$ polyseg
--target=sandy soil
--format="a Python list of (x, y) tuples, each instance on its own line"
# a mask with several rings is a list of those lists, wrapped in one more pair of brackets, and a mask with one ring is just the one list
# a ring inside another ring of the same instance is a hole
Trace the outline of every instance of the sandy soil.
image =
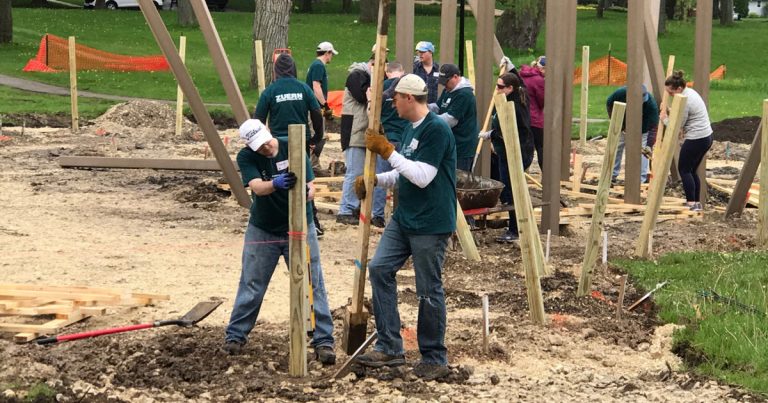
[[(14, 345), (5, 334), (0, 341), (0, 385), (46, 382), (66, 401), (154, 401), (330, 400), (387, 401), (424, 400), (453, 401), (715, 401), (762, 400), (733, 387), (684, 373), (681, 360), (670, 351), (673, 326), (658, 326), (651, 303), (617, 321), (614, 317), (618, 289), (615, 269), (598, 270), (593, 297), (575, 298), (586, 226), (570, 225), (562, 237), (554, 237), (551, 249), (554, 275), (541, 281), (551, 323), (543, 328), (529, 323), (519, 248), (494, 244), (493, 240), (502, 230), (488, 229), (475, 233), (484, 261), (480, 264), (468, 262), (459, 251), (450, 251), (444, 272), (449, 316), (447, 340), (454, 375), (444, 382), (421, 382), (407, 368), (353, 373), (338, 382), (329, 379), (334, 370), (312, 361), (310, 377), (299, 381), (287, 377), (288, 276), (284, 267), (275, 273), (245, 356), (227, 357), (218, 351), (238, 283), (243, 232), (248, 216), (228, 194), (215, 187), (221, 175), (214, 173), (137, 170), (77, 170), (60, 168), (55, 160), (61, 155), (88, 155), (172, 158), (203, 158), (206, 146), (192, 124), (181, 138), (175, 138), (168, 127), (144, 123), (131, 127), (100, 121), (75, 136), (65, 129), (4, 129), (10, 140), (0, 141), (0, 264), (4, 282), (40, 284), (104, 286), (171, 295), (171, 301), (137, 309), (112, 308), (106, 316), (92, 318), (67, 328), (68, 332), (179, 316), (200, 300), (222, 299), (225, 303), (196, 329), (160, 329), (52, 346)], [(703, 221), (677, 221), (659, 223), (655, 253), (677, 250), (735, 251), (754, 248), (755, 219), (752, 214), (726, 225), (717, 213), (708, 213)], [(354, 253), (349, 243), (357, 237), (357, 228), (336, 224), (330, 214), (321, 217), (327, 233), (320, 243), (325, 279), (340, 338), (342, 309), (351, 295)], [(400, 305), (410, 361), (419, 356), (413, 339), (417, 304), (412, 270), (408, 264), (399, 275)], [(610, 257), (629, 256), (639, 229), (639, 222), (620, 222), (609, 225)], [(482, 352), (480, 295), (489, 294), (492, 327), (490, 352)], [(221, 132), (233, 156), (240, 146), (235, 130)], [(341, 157), (338, 143), (330, 142), (322, 163)], [(0, 400), (21, 398), (25, 393), (8, 389)], [(627, 302), (644, 293), (629, 283)], [(598, 161), (602, 144), (597, 141), (589, 154)]]

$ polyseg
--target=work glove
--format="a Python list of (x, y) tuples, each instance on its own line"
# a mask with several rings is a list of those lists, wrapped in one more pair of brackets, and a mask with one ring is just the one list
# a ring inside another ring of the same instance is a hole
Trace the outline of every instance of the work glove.
[(333, 121), (334, 119), (333, 111), (330, 107), (327, 102), (322, 105), (322, 112), (323, 116), (326, 120)]
[(500, 66), (506, 66), (506, 71), (502, 71), (501, 74), (507, 73), (511, 71), (515, 68), (515, 66), (510, 59), (506, 56), (505, 56), (501, 58), (500, 62)]
[(486, 140), (490, 139), (492, 131), (482, 131), (478, 133), (478, 138)]
[(296, 175), (292, 172), (287, 172), (279, 175), (272, 180), (272, 184), (274, 189), (279, 190), (289, 190), (296, 184), (297, 180)]
[(378, 131), (374, 129), (366, 129), (366, 148), (372, 152), (376, 153), (386, 160), (390, 157), (395, 148), (387, 139), (386, 137)]
[[(364, 177), (362, 175), (357, 177), (356, 176), (354, 187), (355, 193), (359, 200), (364, 200), (366, 196), (366, 189)], [(377, 183), (377, 179), (374, 175), (374, 187)]]

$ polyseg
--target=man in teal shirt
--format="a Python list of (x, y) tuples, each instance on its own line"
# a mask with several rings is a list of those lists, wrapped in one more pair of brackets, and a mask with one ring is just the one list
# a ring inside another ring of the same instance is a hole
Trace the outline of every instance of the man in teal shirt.
[[(414, 368), (414, 373), (426, 381), (442, 378), (452, 373), (447, 366), (447, 349), (445, 345), (446, 315), (445, 298), (441, 275), (447, 243), (456, 226), (456, 147), (448, 125), (428, 109), (427, 102), (428, 91), (426, 83), (416, 75), (410, 74), (400, 79), (395, 89), (394, 103), (399, 116), (409, 121), (402, 138), (402, 153), (397, 152), (392, 144), (383, 136), (374, 131), (366, 134), (366, 148), (388, 161), (394, 169), (388, 172), (377, 174), (375, 182), (380, 187), (398, 187), (399, 202), (392, 219), (384, 230), (374, 256), (369, 265), (370, 280), (373, 293), (372, 302), (378, 336), (374, 351), (357, 357), (358, 364), (369, 367), (396, 366), (405, 364), (403, 344), (400, 334), (401, 323), (397, 306), (397, 289), (396, 274), (408, 258), (412, 256), (419, 304), (417, 332), (421, 361)], [(366, 190), (361, 176), (356, 179), (355, 189), (359, 198), (365, 198)]]
[(473, 88), (469, 80), (461, 76), (458, 67), (452, 64), (443, 64), (440, 68), (438, 82), (445, 87), (436, 104), (430, 104), (430, 109), (449, 125), (455, 138), (456, 145), (457, 169), (471, 171), (478, 141), (478, 133), (476, 100)]
[(328, 93), (328, 80), (326, 64), (331, 63), (333, 56), (339, 54), (334, 48), (332, 43), (328, 42), (322, 42), (317, 46), (316, 53), (317, 57), (311, 64), (307, 72), (306, 79), (306, 83), (313, 91), (318, 102), (322, 107), (324, 116), (329, 119), (332, 119), (332, 111), (328, 105), (327, 101)]

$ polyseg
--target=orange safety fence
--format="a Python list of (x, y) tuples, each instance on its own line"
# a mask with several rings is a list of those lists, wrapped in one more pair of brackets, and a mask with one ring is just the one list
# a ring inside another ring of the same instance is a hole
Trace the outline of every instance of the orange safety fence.
[[(76, 44), (76, 60), (77, 70), (137, 71), (166, 71), (171, 70), (167, 61), (163, 55), (147, 56), (130, 56), (101, 51), (84, 45)], [(28, 72), (57, 72), (69, 70), (69, 45), (67, 39), (46, 33), (41, 40), (38, 52), (35, 58), (29, 60), (23, 71)]]
[(333, 116), (340, 117), (342, 114), (342, 110), (344, 91), (342, 90), (338, 90), (334, 91), (329, 91), (328, 93), (327, 102), (329, 106), (333, 111)]
[[(589, 86), (622, 86), (626, 85), (627, 75), (627, 64), (624, 62), (612, 56), (605, 56), (593, 61), (589, 63)], [(710, 80), (723, 80), (727, 70), (725, 65), (721, 65), (714, 70), (710, 75)], [(573, 85), (581, 84), (582, 78), (582, 67), (575, 68), (573, 76)], [(694, 82), (689, 82), (688, 87), (692, 86)]]

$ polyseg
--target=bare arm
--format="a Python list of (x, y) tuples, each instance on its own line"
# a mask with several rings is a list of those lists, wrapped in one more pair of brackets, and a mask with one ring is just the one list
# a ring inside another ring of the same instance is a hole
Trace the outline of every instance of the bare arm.
[(320, 105), (324, 105), (327, 101), (324, 96), (323, 93), (321, 85), (322, 84), (318, 81), (313, 81), (313, 90), (316, 97)]
[(252, 192), (257, 196), (266, 196), (274, 192), (275, 190), (273, 186), (272, 181), (265, 181), (259, 178), (251, 180), (248, 185)]

